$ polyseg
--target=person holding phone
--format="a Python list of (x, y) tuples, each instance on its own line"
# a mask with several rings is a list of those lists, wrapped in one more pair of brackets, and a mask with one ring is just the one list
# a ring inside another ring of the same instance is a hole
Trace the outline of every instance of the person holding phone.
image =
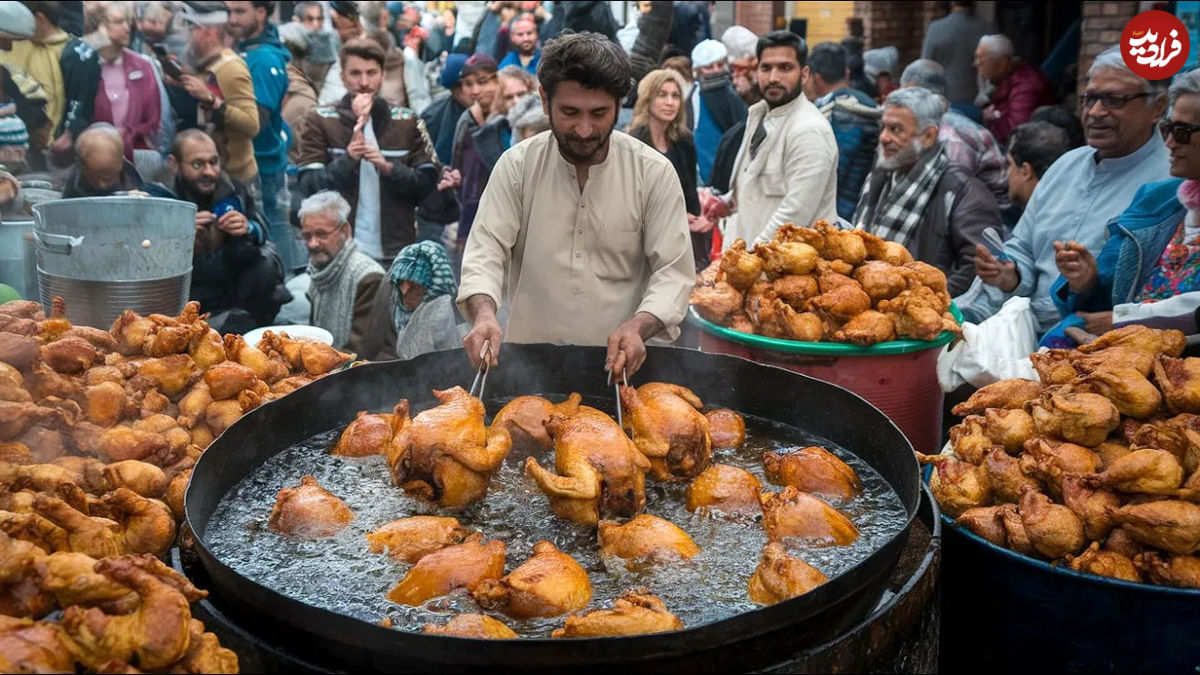
[(203, 131), (192, 129), (179, 132), (167, 162), (176, 176), (172, 185), (147, 184), (143, 189), (151, 195), (187, 201), (197, 205), (190, 299), (200, 301), (202, 311), (212, 313), (209, 322), (217, 331), (243, 333), (259, 326), (271, 324), (281, 305), (291, 298), (283, 286), (283, 267), (274, 246), (266, 239), (265, 221), (245, 185), (222, 170), (220, 158), (214, 140)]

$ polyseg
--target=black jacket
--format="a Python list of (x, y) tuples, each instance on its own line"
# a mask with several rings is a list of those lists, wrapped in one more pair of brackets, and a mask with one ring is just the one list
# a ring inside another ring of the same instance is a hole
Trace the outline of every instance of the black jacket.
[(638, 82), (649, 72), (659, 67), (662, 51), (667, 42), (674, 19), (674, 10), (671, 2), (664, 0), (656, 0), (651, 3), (650, 11), (640, 16), (638, 23), (639, 33), (630, 54), (630, 61), (633, 81)]
[[(671, 162), (679, 177), (685, 200), (685, 208), (688, 213), (694, 215), (700, 215), (700, 205), (697, 190), (697, 153), (692, 135), (687, 133), (671, 144), (664, 156)], [(627, 132), (632, 136), (652, 147), (654, 146), (648, 127), (636, 127)]]
[(64, 131), (70, 131), (75, 138), (91, 123), (94, 112), (94, 104), (101, 77), (101, 65), (98, 53), (78, 38), (71, 36), (62, 52), (59, 61), (63, 79), (63, 89), (65, 93), (64, 114), (53, 136), (57, 136)]
[(709, 185), (717, 194), (724, 194), (732, 188), (732, 172), (745, 132), (745, 118), (730, 128), (722, 135), (715, 155), (712, 170), (709, 177)]
[(141, 189), (144, 181), (133, 164), (127, 160), (123, 160), (122, 172), (117, 184), (106, 190), (98, 190), (85, 182), (78, 162), (72, 165), (67, 174), (62, 197), (66, 199), (89, 197), (100, 197), (109, 196), (119, 192)]

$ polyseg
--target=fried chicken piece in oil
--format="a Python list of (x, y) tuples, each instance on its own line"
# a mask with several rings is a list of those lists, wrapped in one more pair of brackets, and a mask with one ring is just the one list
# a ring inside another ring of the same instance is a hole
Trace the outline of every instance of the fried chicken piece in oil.
[(644, 589), (637, 589), (625, 593), (614, 601), (612, 609), (595, 610), (567, 617), (563, 627), (554, 631), (551, 636), (555, 638), (576, 637), (599, 637), (659, 633), (683, 629), (683, 623), (669, 611), (661, 600)]
[(851, 499), (862, 491), (861, 481), (855, 471), (843, 461), (822, 447), (809, 446), (784, 454), (768, 451), (763, 454), (763, 463), (767, 479), (776, 485), (789, 486), (830, 499), (841, 500)]
[(807, 539), (814, 545), (829, 545), (844, 546), (853, 543), (859, 536), (858, 529), (845, 515), (818, 498), (789, 486), (779, 493), (764, 493), (760, 498), (764, 516), (762, 523), (769, 539), (774, 542), (791, 537)]
[(734, 411), (726, 409), (717, 409), (706, 412), (705, 416), (709, 422), (711, 443), (714, 450), (729, 449), (735, 449), (740, 447), (746, 439), (745, 422), (742, 416)]
[(602, 520), (598, 526), (598, 536), (602, 554), (632, 561), (648, 559), (654, 562), (689, 559), (699, 553), (700, 549), (686, 532), (670, 521), (647, 514), (640, 514), (622, 525), (614, 521)]
[(446, 623), (440, 626), (429, 624), (423, 626), (422, 633), (463, 637), (489, 639), (515, 639), (520, 637), (507, 626), (494, 618), (481, 614), (457, 614)]
[(403, 427), (393, 437), (388, 457), (393, 483), (411, 494), (451, 509), (463, 508), (481, 500), (485, 495), (492, 476), (499, 468), (511, 448), (511, 439), (506, 428), (494, 425), (489, 429), (484, 424), (485, 405), (460, 387), (455, 387), (449, 390), (433, 392), (441, 404), (410, 419), (397, 408), (393, 419)]
[(644, 472), (650, 469), (650, 463), (613, 419), (601, 411), (582, 405), (576, 414), (566, 417), (554, 413), (545, 425), (555, 444), (555, 472), (546, 471), (533, 457), (526, 457), (525, 471), (546, 495), (555, 514), (567, 520), (586, 525), (595, 525), (601, 516), (631, 516), (641, 511), (645, 505)]
[(624, 386), (619, 388), (621, 403), (626, 408), (625, 422), (638, 449), (651, 463), (651, 476), (659, 480), (675, 478), (689, 479), (697, 475), (707, 467), (711, 457), (711, 444), (708, 419), (700, 412), (704, 404), (692, 391), (679, 385), (651, 382), (636, 388)]
[[(387, 455), (393, 436), (393, 414), (373, 414), (361, 410), (355, 418), (343, 431), (330, 454), (337, 456), (362, 457), (373, 455)], [(403, 403), (407, 415), (407, 400)]]
[(687, 510), (692, 511), (702, 508), (711, 509), (734, 515), (740, 514), (753, 515), (761, 512), (759, 498), (762, 488), (761, 482), (752, 474), (742, 469), (724, 464), (712, 464), (694, 479), (687, 489), (685, 495)]
[(760, 563), (748, 581), (748, 593), (751, 601), (760, 605), (770, 605), (805, 594), (828, 580), (824, 574), (800, 558), (789, 554), (782, 544), (771, 542), (764, 546)]
[(303, 476), (299, 486), (285, 488), (280, 491), (269, 518), (269, 526), (273, 531), (293, 537), (312, 538), (332, 536), (344, 528), (354, 518), (354, 514), (344, 502), (324, 489), (313, 476)]
[(500, 611), (514, 618), (553, 617), (579, 610), (587, 606), (592, 596), (592, 588), (587, 574), (583, 567), (569, 555), (560, 551), (550, 541), (540, 541), (535, 544), (532, 557), (501, 579), (484, 578), (471, 591), (472, 597), (484, 608)]
[(549, 450), (553, 448), (553, 442), (545, 426), (553, 413), (567, 418), (578, 411), (581, 401), (581, 395), (572, 392), (565, 401), (555, 404), (544, 398), (537, 396), (521, 396), (510, 401), (493, 417), (492, 426), (499, 426), (507, 429), (512, 440), (513, 448), (521, 452), (532, 452), (538, 450)]
[(499, 579), (504, 573), (506, 550), (504, 542), (495, 540), (483, 544), (481, 536), (476, 536), (464, 543), (444, 548), (422, 557), (392, 589), (387, 596), (390, 601), (415, 606), (420, 605), (431, 598), (443, 596), (458, 588), (465, 588), (471, 592), (486, 579)]
[(454, 518), (427, 516), (414, 516), (393, 521), (366, 535), (370, 552), (381, 553), (386, 549), (389, 555), (394, 559), (414, 565), (424, 556), (446, 547), (462, 543), (473, 531), (460, 525), (458, 520)]
[(763, 270), (763, 261), (756, 255), (748, 251), (745, 241), (738, 239), (728, 248), (723, 253), (720, 260), (720, 269), (729, 285), (740, 291), (747, 291), (760, 277)]

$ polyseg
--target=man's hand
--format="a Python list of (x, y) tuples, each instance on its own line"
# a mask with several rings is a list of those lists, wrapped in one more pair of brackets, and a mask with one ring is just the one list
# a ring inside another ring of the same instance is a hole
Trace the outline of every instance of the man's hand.
[(365, 143), (365, 149), (362, 158), (374, 165), (381, 174), (389, 174), (393, 168), (392, 164), (385, 158), (378, 147), (369, 143)]
[(1015, 262), (1010, 261), (1004, 262), (997, 260), (985, 246), (979, 243), (976, 247), (976, 256), (975, 263), (977, 275), (983, 283), (994, 286), (1007, 293), (1016, 288), (1020, 281)]
[(1099, 280), (1098, 275), (1098, 267), (1096, 259), (1088, 249), (1075, 241), (1059, 242), (1054, 242), (1056, 265), (1059, 271), (1068, 281), (1070, 291), (1077, 294), (1087, 292), (1095, 288)]
[(218, 228), (229, 236), (238, 237), (248, 234), (248, 222), (245, 216), (241, 212), (231, 210), (222, 215), (217, 222)]
[(198, 211), (195, 215), (194, 223), (196, 232), (200, 233), (206, 230), (206, 228), (216, 220), (215, 215), (210, 211)]
[(714, 226), (714, 223), (702, 215), (696, 216), (688, 213), (687, 218), (690, 231), (696, 233), (706, 233), (712, 230)]
[(59, 137), (54, 140), (50, 147), (51, 151), (57, 154), (61, 154), (69, 152), (71, 150), (73, 143), (73, 134), (69, 131), (64, 131)]
[(622, 379), (631, 376), (638, 371), (645, 362), (646, 354), (645, 340), (650, 338), (662, 331), (664, 327), (661, 321), (649, 313), (639, 312), (631, 319), (620, 325), (608, 338), (605, 370), (613, 374), (614, 379)]
[(490, 347), (490, 366), (498, 366), (498, 355), (502, 340), (502, 331), (496, 316), (496, 306), (487, 295), (474, 295), (467, 299), (467, 311), (473, 323), (471, 331), (464, 337), (462, 343), (473, 366), (477, 370), (481, 367), (486, 349)]
[(444, 167), (442, 176), (437, 186), (437, 191), (444, 191), (448, 189), (454, 189), (461, 186), (461, 175), (459, 171), (448, 167)]
[(714, 195), (703, 204), (702, 209), (702, 216), (710, 221), (715, 222), (730, 215), (731, 212), (728, 203), (721, 197)]
[(355, 135), (347, 146), (346, 151), (348, 156), (356, 161), (364, 158), (368, 147), (361, 135)]
[(208, 88), (202, 79), (193, 75), (186, 74), (181, 76), (180, 82), (184, 89), (194, 98), (204, 105), (212, 105), (215, 101), (215, 95)]
[(1087, 332), (1099, 336), (1113, 329), (1113, 311), (1099, 312), (1092, 313), (1078, 312), (1075, 314), (1084, 320), (1084, 328)]

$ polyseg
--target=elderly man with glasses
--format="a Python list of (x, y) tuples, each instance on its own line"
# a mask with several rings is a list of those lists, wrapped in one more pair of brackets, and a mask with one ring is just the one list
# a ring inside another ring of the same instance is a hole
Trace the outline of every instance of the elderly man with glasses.
[(969, 321), (979, 322), (995, 313), (1006, 300), (1015, 296), (1031, 297), (1040, 335), (1057, 323), (1060, 317), (1049, 294), (1059, 272), (1055, 262), (1056, 243), (1072, 241), (1092, 253), (1098, 253), (1105, 240), (1106, 224), (1128, 207), (1139, 186), (1168, 178), (1168, 152), (1154, 127), (1166, 107), (1165, 83), (1144, 80), (1129, 70), (1116, 46), (1097, 55), (1088, 72), (1086, 89), (1079, 99), (1087, 145), (1064, 154), (1044, 174), (999, 258), (982, 245), (976, 248), (977, 281), (957, 302)]

